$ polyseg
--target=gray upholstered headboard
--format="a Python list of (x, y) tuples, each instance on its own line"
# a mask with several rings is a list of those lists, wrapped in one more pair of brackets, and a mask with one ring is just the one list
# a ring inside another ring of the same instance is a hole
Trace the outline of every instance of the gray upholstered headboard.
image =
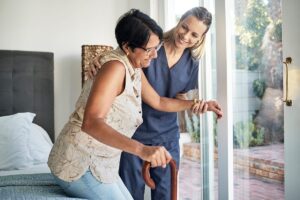
[(14, 114), (20, 112), (28, 112), (37, 113), (34, 122), (44, 128), (48, 133), (53, 142), (54, 140), (54, 95), (53, 74), (54, 70), (53, 61), (53, 53), (45, 52), (17, 51), (5, 50), (0, 50), (0, 116)]

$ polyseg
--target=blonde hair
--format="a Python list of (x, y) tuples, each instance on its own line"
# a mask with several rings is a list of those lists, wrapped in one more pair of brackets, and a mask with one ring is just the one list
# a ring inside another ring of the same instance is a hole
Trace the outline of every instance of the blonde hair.
[(205, 49), (206, 34), (210, 27), (212, 20), (212, 16), (211, 14), (206, 8), (202, 7), (196, 7), (189, 10), (183, 14), (178, 23), (177, 26), (166, 32), (164, 34), (163, 38), (165, 42), (174, 42), (175, 39), (174, 36), (176, 29), (180, 23), (181, 22), (190, 16), (193, 16), (197, 18), (198, 20), (203, 22), (207, 27), (207, 29), (202, 36), (202, 38), (192, 47), (190, 47), (190, 50), (193, 58), (198, 60), (203, 56)]

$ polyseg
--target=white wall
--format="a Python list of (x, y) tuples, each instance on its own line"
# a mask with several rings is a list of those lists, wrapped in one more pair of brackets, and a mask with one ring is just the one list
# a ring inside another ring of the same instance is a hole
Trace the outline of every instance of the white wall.
[(149, 14), (149, 1), (145, 0), (53, 0), (0, 0), (0, 49), (11, 50), (45, 51), (54, 53), (54, 63), (55, 121), (55, 131), (57, 136), (73, 110), (76, 100), (80, 93), (81, 85), (81, 45), (86, 44), (106, 44), (116, 46), (114, 35), (114, 29), (117, 19), (130, 8), (137, 8), (144, 12)]

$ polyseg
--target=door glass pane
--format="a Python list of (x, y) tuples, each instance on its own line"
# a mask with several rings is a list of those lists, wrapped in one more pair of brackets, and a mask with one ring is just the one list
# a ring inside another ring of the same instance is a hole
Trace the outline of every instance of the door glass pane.
[[(202, 79), (206, 79), (204, 83), (202, 80), (202, 84), (205, 85), (206, 100), (213, 99), (217, 99), (217, 92), (218, 90), (217, 85), (217, 81), (216, 52), (216, 29), (215, 6), (215, 1), (209, 0), (205, 0), (204, 3), (205, 7), (209, 9), (212, 14), (212, 23), (209, 31), (207, 37), (207, 41), (205, 59), (205, 65), (206, 73)], [(217, 200), (218, 198), (218, 145), (217, 138), (218, 138), (217, 125), (218, 121), (215, 114), (208, 114), (205, 124), (207, 128), (206, 130), (210, 136), (212, 135), (210, 144), (213, 149), (208, 156), (212, 157), (213, 163), (209, 167), (213, 170), (210, 175), (211, 180), (209, 194), (210, 200)], [(203, 163), (204, 165), (207, 163)]]
[(232, 37), (233, 49), (227, 50), (235, 53), (232, 59), (235, 64), (232, 84), (233, 92), (233, 113), (234, 173), (234, 199), (284, 199), (284, 143), (283, 138), (284, 130), (282, 92), (282, 66), (281, 7), (281, 0), (234, 0), (234, 26), (231, 30), (235, 30)]
[[(204, 127), (206, 127), (205, 120), (196, 115), (195, 115), (188, 111), (178, 113), (179, 117), (179, 123), (181, 131), (180, 141), (181, 151), (181, 157), (179, 173), (179, 199), (187, 199), (196, 200), (201, 199), (203, 186), (202, 165), (201, 167), (202, 160), (201, 156), (202, 154), (200, 144), (207, 144), (207, 142), (200, 140), (202, 139), (207, 140), (203, 136)], [(168, 1), (166, 21), (166, 31), (174, 27), (178, 22), (183, 13), (192, 8), (200, 5), (200, 0), (189, 0), (185, 1), (177, 0), (171, 0), (173, 1)], [(204, 58), (203, 58), (199, 67), (199, 88), (194, 90), (187, 93), (187, 96), (191, 99), (199, 97), (199, 90), (201, 98), (206, 98), (205, 87), (206, 86), (202, 84), (206, 82), (201, 78), (202, 76), (201, 74), (206, 72), (201, 70), (206, 66), (203, 64)]]

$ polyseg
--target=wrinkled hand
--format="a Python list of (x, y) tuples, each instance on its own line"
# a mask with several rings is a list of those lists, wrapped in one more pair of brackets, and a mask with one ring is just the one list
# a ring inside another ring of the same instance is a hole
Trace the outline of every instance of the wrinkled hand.
[(172, 157), (168, 151), (162, 146), (147, 146), (145, 145), (142, 150), (140, 155), (138, 156), (142, 159), (151, 163), (151, 167), (154, 167), (161, 166), (164, 168), (165, 168), (172, 158)]
[(208, 105), (206, 101), (202, 100), (199, 101), (192, 106), (191, 111), (192, 113), (197, 114), (202, 114), (206, 112), (207, 112), (208, 108)]
[(92, 61), (94, 62), (91, 62), (88, 69), (87, 68), (88, 77), (91, 79), (93, 79), (97, 73), (98, 69), (102, 66), (101, 65), (99, 62), (99, 58), (96, 58)]
[(203, 100), (196, 103), (192, 106), (191, 111), (195, 114), (202, 114), (208, 111), (212, 111), (213, 112), (217, 115), (217, 119), (220, 119), (223, 115), (223, 113), (220, 106), (217, 102), (216, 100), (212, 100), (206, 101)]
[(217, 119), (220, 119), (223, 115), (223, 114), (222, 110), (220, 106), (217, 102), (216, 100), (209, 100), (208, 102), (207, 100), (208, 107), (208, 111), (212, 111), (213, 112), (217, 115)]

